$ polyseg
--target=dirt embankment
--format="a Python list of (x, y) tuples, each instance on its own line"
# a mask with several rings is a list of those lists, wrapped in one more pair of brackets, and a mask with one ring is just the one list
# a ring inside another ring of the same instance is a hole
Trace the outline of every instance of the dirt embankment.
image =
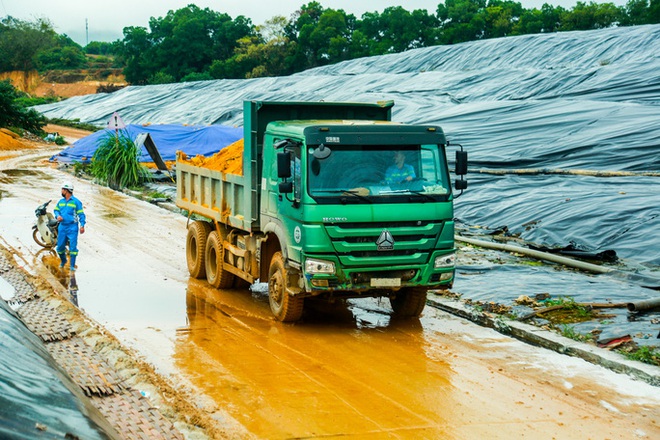
[(52, 96), (64, 98), (97, 93), (99, 87), (103, 86), (107, 87), (110, 86), (123, 87), (127, 85), (126, 81), (123, 75), (118, 71), (104, 77), (99, 77), (100, 73), (95, 71), (86, 71), (65, 71), (67, 74), (57, 74), (53, 72), (48, 72), (42, 75), (35, 71), (30, 71), (26, 72), (22, 71), (4, 72), (0, 73), (0, 80), (9, 79), (17, 89), (37, 97), (48, 97)]

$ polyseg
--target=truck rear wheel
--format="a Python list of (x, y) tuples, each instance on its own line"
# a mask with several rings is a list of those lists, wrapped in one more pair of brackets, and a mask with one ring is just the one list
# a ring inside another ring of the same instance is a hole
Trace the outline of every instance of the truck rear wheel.
[(212, 231), (209, 235), (206, 243), (205, 256), (206, 278), (209, 284), (216, 288), (231, 288), (234, 280), (234, 275), (223, 268), (224, 256), (224, 249), (222, 243), (222, 239), (216, 231)]
[(403, 288), (398, 292), (394, 298), (390, 298), (391, 306), (395, 313), (401, 316), (414, 317), (420, 316), (426, 304), (427, 292), (427, 288)]
[(204, 278), (206, 274), (205, 267), (205, 251), (207, 238), (212, 228), (210, 223), (202, 221), (195, 221), (189, 226), (187, 235), (186, 246), (186, 257), (188, 269), (191, 276), (198, 279)]
[(280, 321), (287, 322), (297, 321), (302, 315), (304, 302), (304, 298), (297, 296), (292, 296), (288, 294), (286, 287), (287, 274), (281, 252), (276, 252), (272, 258), (269, 269), (269, 300), (271, 309), (276, 318)]

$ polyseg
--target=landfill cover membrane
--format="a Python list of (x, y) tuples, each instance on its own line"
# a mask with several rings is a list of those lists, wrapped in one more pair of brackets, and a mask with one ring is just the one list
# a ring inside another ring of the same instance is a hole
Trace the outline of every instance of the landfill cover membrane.
[[(407, 123), (440, 125), (452, 144), (461, 144), (470, 153), (470, 187), (456, 202), (455, 216), (464, 224), (490, 228), (506, 227), (510, 233), (543, 246), (556, 247), (572, 246), (591, 252), (614, 250), (621, 259), (629, 260), (641, 270), (657, 270), (660, 263), (660, 179), (660, 24), (590, 31), (529, 35), (418, 49), (396, 54), (358, 59), (314, 69), (286, 77), (206, 81), (147, 86), (131, 86), (110, 94), (86, 95), (35, 108), (50, 118), (65, 118), (105, 126), (115, 110), (130, 124), (174, 124), (242, 126), (242, 101), (340, 101), (363, 102), (394, 100), (393, 120)], [(525, 174), (508, 173), (520, 169), (539, 171)]]
[(90, 405), (85, 406), (81, 390), (65, 373), (60, 370), (41, 340), (29, 331), (4, 301), (0, 300), (0, 380), (0, 439), (53, 439), (76, 438), (93, 440), (110, 438), (100, 426), (104, 423), (98, 411)]

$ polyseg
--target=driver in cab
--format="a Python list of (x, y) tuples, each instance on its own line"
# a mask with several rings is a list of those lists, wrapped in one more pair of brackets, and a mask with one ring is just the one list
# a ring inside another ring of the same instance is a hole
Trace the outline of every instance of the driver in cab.
[(403, 152), (397, 151), (394, 155), (394, 164), (388, 167), (386, 171), (385, 184), (392, 185), (400, 184), (412, 181), (416, 176), (413, 166), (405, 163), (405, 156)]

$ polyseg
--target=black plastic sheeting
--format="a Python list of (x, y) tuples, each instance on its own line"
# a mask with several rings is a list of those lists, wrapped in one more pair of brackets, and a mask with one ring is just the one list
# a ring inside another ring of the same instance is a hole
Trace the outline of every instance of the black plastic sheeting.
[(90, 95), (36, 108), (47, 116), (105, 125), (115, 110), (129, 123), (242, 124), (242, 100), (363, 101), (395, 100), (394, 120), (410, 123), (431, 123), (441, 125), (452, 143), (460, 143), (470, 152), (470, 172), (539, 168), (636, 173), (640, 175), (621, 177), (595, 177), (580, 175), (471, 174), (470, 188), (456, 202), (456, 215), (463, 223), (491, 228), (506, 226), (510, 232), (543, 246), (562, 247), (570, 244), (588, 251), (614, 250), (634, 270), (659, 270), (660, 259), (660, 177), (641, 175), (644, 171), (658, 174), (660, 167), (660, 25), (652, 25), (591, 31), (522, 36), (413, 50), (398, 54), (354, 60), (285, 77), (242, 80), (225, 80), (126, 88), (112, 94)]
[(109, 438), (95, 421), (103, 420), (97, 410), (83, 403), (85, 399), (79, 387), (65, 373), (61, 371), (44, 346), (40, 339), (29, 330), (10, 309), (4, 301), (0, 300), (0, 439), (55, 439), (74, 438), (95, 440)]

